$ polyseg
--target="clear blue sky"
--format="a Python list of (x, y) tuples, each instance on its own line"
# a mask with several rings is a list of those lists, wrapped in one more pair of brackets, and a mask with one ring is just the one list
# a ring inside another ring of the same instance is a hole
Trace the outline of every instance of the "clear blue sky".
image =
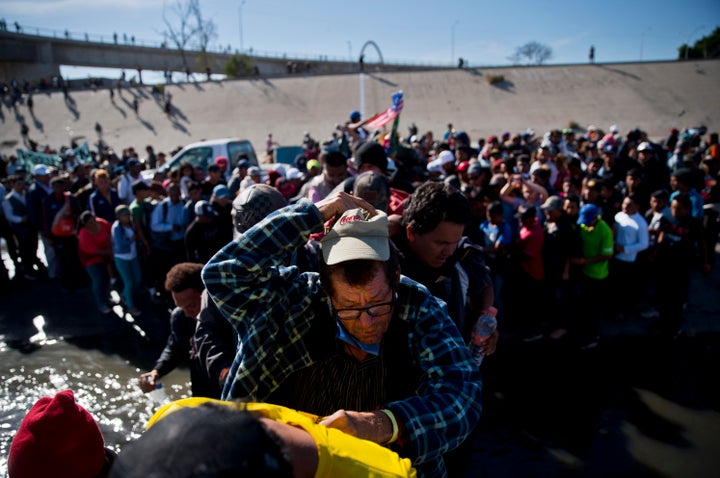
[[(315, 57), (326, 55), (334, 59), (357, 59), (362, 46), (370, 39), (377, 44), (386, 62), (398, 61), (453, 64), (462, 56), (471, 66), (510, 65), (508, 58), (520, 46), (532, 40), (551, 46), (554, 56), (547, 64), (586, 62), (590, 45), (595, 45), (597, 62), (676, 59), (678, 46), (688, 41), (692, 43), (720, 25), (720, 0), (637, 0), (593, 2), (526, 0), (495, 1), (461, 0), (434, 1), (424, 0), (407, 1), (251, 0), (201, 0), (202, 13), (217, 25), (217, 37), (211, 45), (241, 49), (249, 50)], [(171, 18), (170, 8), (178, 0), (0, 0), (0, 14), (11, 30), (16, 20), (28, 30), (49, 34), (54, 30), (60, 37), (67, 28), (74, 38), (83, 38), (86, 32), (94, 39), (111, 40), (113, 32), (135, 37), (137, 43), (160, 43), (163, 39), (163, 11)], [(375, 49), (367, 49), (366, 62), (378, 58)]]

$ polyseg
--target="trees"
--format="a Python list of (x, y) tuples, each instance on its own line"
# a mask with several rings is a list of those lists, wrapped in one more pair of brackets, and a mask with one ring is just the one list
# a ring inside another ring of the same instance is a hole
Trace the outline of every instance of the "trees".
[(720, 27), (716, 27), (714, 31), (708, 35), (696, 41), (694, 45), (690, 46), (686, 44), (681, 45), (678, 49), (678, 60), (697, 58), (716, 58), (720, 57)]
[(253, 75), (255, 65), (254, 60), (249, 56), (242, 54), (235, 54), (229, 58), (229, 60), (223, 65), (223, 73), (229, 77), (233, 78), (246, 77)]
[(169, 9), (170, 18), (164, 9), (163, 14), (163, 19), (166, 29), (163, 33), (179, 50), (183, 61), (183, 67), (186, 72), (190, 71), (187, 58), (185, 53), (188, 48), (194, 47), (201, 52), (200, 60), (203, 67), (207, 68), (207, 48), (209, 44), (217, 35), (215, 22), (203, 18), (200, 6), (199, 0), (177, 0)]
[(517, 48), (516, 52), (508, 58), (516, 65), (524, 62), (528, 64), (541, 65), (546, 61), (553, 57), (552, 49), (548, 46), (536, 41), (532, 41)]

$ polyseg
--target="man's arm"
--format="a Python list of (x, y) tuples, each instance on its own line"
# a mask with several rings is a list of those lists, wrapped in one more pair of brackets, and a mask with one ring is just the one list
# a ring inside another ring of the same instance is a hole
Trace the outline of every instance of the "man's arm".
[(175, 308), (171, 314), (170, 319), (170, 333), (165, 347), (152, 370), (141, 375), (139, 381), (140, 388), (146, 393), (153, 390), (158, 379), (174, 370), (176, 367), (189, 359), (190, 347), (190, 340), (192, 328), (188, 327), (185, 322), (192, 319), (186, 317), (181, 308)]

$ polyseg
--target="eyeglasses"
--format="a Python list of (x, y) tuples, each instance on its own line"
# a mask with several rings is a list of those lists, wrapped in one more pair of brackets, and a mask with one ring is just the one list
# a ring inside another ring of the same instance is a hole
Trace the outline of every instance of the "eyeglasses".
[(363, 312), (373, 317), (379, 317), (387, 314), (391, 312), (395, 301), (395, 295), (393, 294), (392, 300), (388, 302), (382, 303), (360, 308), (347, 308), (335, 309), (331, 303), (331, 308), (333, 311), (335, 316), (341, 320), (347, 320), (347, 321), (359, 319)]

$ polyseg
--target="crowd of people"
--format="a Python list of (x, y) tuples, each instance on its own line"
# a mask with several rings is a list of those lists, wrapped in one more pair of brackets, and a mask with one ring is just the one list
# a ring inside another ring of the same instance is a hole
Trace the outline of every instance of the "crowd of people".
[[(205, 171), (188, 163), (149, 182), (140, 172), (158, 165), (158, 157), (150, 146), (144, 159), (130, 147), (119, 157), (107, 149), (78, 164), (68, 149), (59, 168), (37, 164), (25, 172), (13, 158), (3, 158), (2, 230), (15, 271), (12, 281), (4, 268), (3, 282), (58, 279), (64, 288), (92, 287), (88, 297), (103, 315), (110, 312), (109, 289), (122, 283), (122, 305), (130, 315), (141, 315), (142, 294), (173, 306), (170, 337), (154, 368), (138, 378), (144, 392), (154, 390), (163, 375), (190, 359), (193, 396), (231, 401), (266, 402), (281, 406), (259, 414), (287, 424), (285, 407), (311, 414), (324, 426), (392, 449), (398, 461), (397, 476), (462, 476), (469, 439), (480, 417), (480, 372), (467, 347), (476, 319), (495, 307), (500, 331), (482, 346), (483, 354), (492, 355), (501, 337), (526, 341), (565, 340), (582, 350), (598, 346), (600, 320), (627, 321), (636, 317), (655, 318), (651, 332), (674, 337), (681, 329), (692, 269), (710, 270), (718, 234), (720, 150), (717, 135), (702, 128), (673, 129), (663, 141), (652, 141), (640, 128), (621, 133), (620, 127), (552, 130), (538, 137), (532, 129), (475, 140), (450, 125), (439, 138), (412, 125), (406, 135), (368, 131), (357, 111), (322, 144), (305, 133), (302, 152), (291, 165), (268, 163), (263, 170), (238, 157), (233, 172), (226, 157), (217, 157)], [(309, 447), (323, 448), (313, 430), (290, 419)], [(128, 476), (146, 453), (135, 452), (114, 476)], [(140, 441), (167, 450), (152, 428)], [(205, 415), (179, 411), (184, 425)], [(284, 437), (280, 424), (263, 424)], [(292, 471), (308, 465), (289, 459)], [(38, 241), (42, 241), (45, 258), (38, 258)], [(207, 407), (206, 401), (177, 408)], [(364, 467), (372, 464), (352, 455)]]

